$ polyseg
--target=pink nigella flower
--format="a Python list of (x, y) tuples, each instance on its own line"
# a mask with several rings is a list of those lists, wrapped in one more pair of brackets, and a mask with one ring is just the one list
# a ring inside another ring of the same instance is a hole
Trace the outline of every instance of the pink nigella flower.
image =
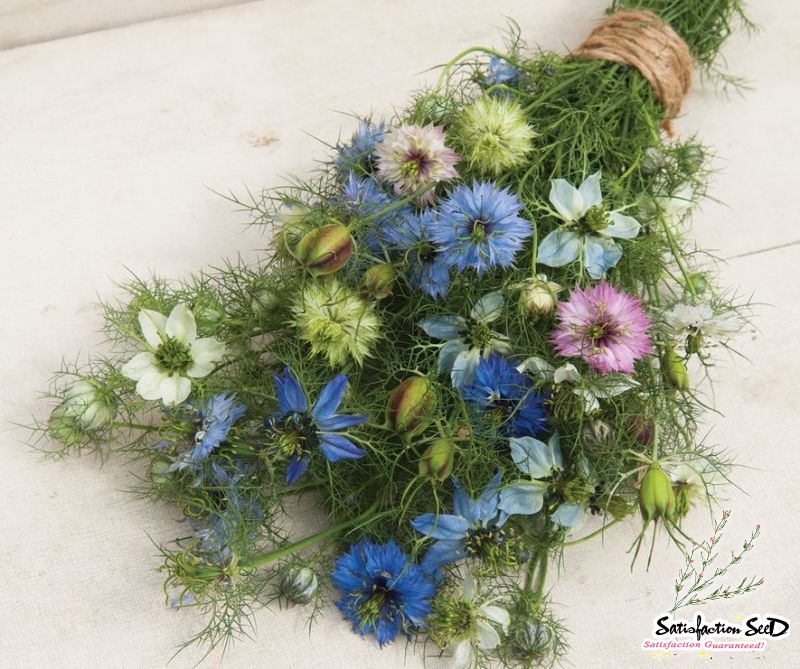
[[(378, 175), (381, 180), (393, 184), (395, 194), (399, 196), (408, 196), (421, 189), (459, 176), (454, 166), (459, 159), (458, 154), (444, 145), (445, 136), (441, 126), (403, 125), (388, 132), (375, 149), (377, 160)], [(424, 202), (432, 202), (434, 197), (433, 188), (419, 198)]]
[(558, 354), (567, 357), (581, 357), (592, 369), (601, 374), (612, 372), (633, 373), (635, 360), (653, 352), (652, 343), (647, 333), (651, 323), (637, 298), (620, 291), (605, 282), (584, 289), (576, 289), (570, 293), (569, 300), (560, 302), (557, 308), (558, 326), (550, 336)]

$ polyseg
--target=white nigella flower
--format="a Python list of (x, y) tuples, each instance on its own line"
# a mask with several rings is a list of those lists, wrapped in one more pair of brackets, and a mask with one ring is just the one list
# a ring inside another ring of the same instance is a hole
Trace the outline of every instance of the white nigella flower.
[(584, 400), (584, 412), (590, 414), (600, 408), (599, 399), (608, 399), (624, 393), (639, 386), (639, 383), (628, 375), (620, 373), (613, 373), (605, 374), (600, 377), (593, 376), (581, 377), (580, 373), (573, 363), (565, 363), (557, 368), (552, 365), (542, 358), (533, 356), (523, 361), (516, 369), (522, 373), (526, 372), (555, 385), (567, 383), (573, 386), (572, 392)]
[(185, 304), (177, 304), (168, 317), (153, 310), (142, 309), (137, 317), (148, 350), (138, 353), (121, 368), (122, 374), (137, 383), (136, 390), (144, 400), (161, 400), (167, 406), (175, 406), (186, 400), (191, 391), (191, 379), (206, 377), (224, 356), (224, 344), (213, 338), (198, 338), (194, 315)]
[(492, 599), (485, 599), (479, 595), (476, 585), (468, 569), (463, 579), (463, 600), (470, 615), (470, 622), (468, 634), (455, 643), (450, 650), (453, 660), (452, 665), (454, 669), (470, 669), (476, 665), (477, 656), (487, 651), (495, 650), (502, 640), (497, 627), (506, 635), (510, 622), (510, 615), (506, 608), (494, 604)]
[(715, 314), (713, 308), (707, 303), (696, 305), (678, 304), (664, 314), (664, 320), (677, 338), (686, 338), (687, 349), (691, 352), (698, 352), (704, 345), (709, 346), (726, 341), (730, 337), (741, 329), (744, 323), (742, 318), (733, 312)]

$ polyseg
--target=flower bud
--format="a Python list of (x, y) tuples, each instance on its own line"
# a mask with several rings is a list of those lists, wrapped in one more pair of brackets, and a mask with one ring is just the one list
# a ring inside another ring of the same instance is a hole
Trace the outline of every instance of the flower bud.
[(281, 304), (281, 299), (276, 293), (262, 286), (254, 286), (250, 292), (250, 308), (255, 316), (264, 316), (279, 308)]
[(366, 271), (362, 279), (362, 286), (370, 297), (376, 300), (380, 300), (390, 296), (393, 290), (395, 281), (395, 272), (392, 263), (383, 263), (371, 267)]
[(314, 276), (319, 276), (333, 274), (342, 268), (349, 259), (354, 249), (355, 243), (347, 228), (340, 223), (334, 222), (314, 229), (306, 233), (297, 244), (294, 250), (294, 257)]
[(529, 661), (533, 660), (538, 664), (547, 658), (553, 650), (556, 642), (555, 636), (550, 626), (540, 621), (534, 620), (525, 620), (512, 625), (509, 637), (512, 651), (515, 656)]
[(590, 452), (604, 451), (609, 449), (616, 437), (613, 428), (607, 423), (598, 419), (592, 419), (585, 424), (583, 433), (585, 449)]
[(638, 444), (646, 448), (652, 445), (655, 432), (655, 424), (653, 420), (640, 414), (629, 417), (626, 421), (626, 426)]
[(390, 394), (387, 407), (387, 420), (391, 428), (406, 440), (420, 433), (430, 424), (432, 419), (431, 415), (435, 409), (437, 401), (435, 391), (428, 378), (420, 376), (412, 376), (400, 383)]
[(670, 480), (657, 463), (653, 463), (649, 467), (640, 484), (639, 497), (639, 503), (640, 511), (645, 523), (660, 518), (671, 520), (675, 514), (676, 501), (674, 492)]
[(219, 300), (211, 293), (202, 293), (193, 302), (192, 309), (198, 328), (202, 330), (215, 330), (225, 316), (225, 311), (223, 306)]
[(62, 406), (65, 413), (73, 417), (78, 424), (85, 430), (96, 430), (106, 426), (111, 423), (116, 415), (116, 399), (111, 392), (97, 382), (86, 380), (79, 380), (66, 390)]
[(431, 443), (423, 454), (419, 464), (419, 474), (440, 482), (448, 478), (453, 469), (455, 445), (450, 439), (440, 438)]
[(684, 363), (671, 346), (665, 348), (661, 358), (661, 369), (667, 384), (674, 388), (681, 390), (686, 390), (689, 385), (688, 372)]
[(640, 162), (640, 166), (643, 173), (650, 176), (654, 175), (664, 169), (666, 162), (665, 156), (661, 151), (654, 147), (647, 147), (642, 156)]
[(524, 282), (520, 295), (520, 306), (524, 314), (532, 318), (536, 318), (542, 316), (546, 316), (552, 313), (555, 308), (557, 301), (557, 294), (563, 288), (558, 284), (548, 280), (545, 274), (539, 274), (533, 279), (529, 279)]
[(287, 600), (288, 602), (301, 605), (309, 603), (314, 597), (318, 588), (318, 576), (311, 568), (292, 565), (286, 565), (281, 571), (278, 588), (280, 596)]
[(50, 437), (69, 447), (77, 445), (81, 443), (85, 436), (85, 431), (76, 418), (67, 411), (66, 411), (63, 404), (55, 408), (49, 418), (47, 426), (47, 432)]

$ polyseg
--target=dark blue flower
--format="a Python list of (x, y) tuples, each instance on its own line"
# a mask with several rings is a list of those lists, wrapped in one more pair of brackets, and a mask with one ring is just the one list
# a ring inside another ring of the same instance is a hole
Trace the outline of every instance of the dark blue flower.
[(189, 418), (195, 425), (197, 430), (194, 438), (195, 442), (193, 446), (182, 453), (178, 459), (168, 467), (166, 471), (173, 471), (186, 468), (196, 471), (200, 470), (200, 463), (226, 439), (233, 424), (245, 413), (247, 406), (242, 404), (235, 404), (235, 395), (227, 393), (219, 393), (196, 406), (189, 405)]
[(501, 476), (499, 471), (489, 482), (476, 500), (471, 499), (461, 483), (454, 476), (453, 514), (439, 514), (429, 513), (421, 515), (411, 521), (412, 526), (421, 534), (436, 540), (426, 553), (421, 564), (423, 568), (432, 573), (442, 566), (459, 560), (466, 557), (485, 557), (492, 544), (501, 543), (505, 538), (501, 529), (510, 515), (499, 508)]
[(409, 635), (422, 627), (430, 609), (430, 601), (437, 590), (426, 572), (419, 566), (409, 560), (408, 556), (393, 541), (380, 545), (365, 538), (337, 558), (331, 579), (333, 586), (344, 595), (335, 603), (346, 619), (352, 622), (353, 630), (360, 634), (374, 634), (381, 646), (394, 640), (399, 633)]
[(401, 252), (407, 267), (409, 284), (415, 289), (419, 289), (434, 298), (445, 298), (450, 278), (448, 265), (431, 240), (431, 232), (436, 225), (436, 214), (429, 208), (420, 213), (405, 216), (400, 224), (387, 228), (386, 237), (388, 249)]
[(281, 374), (275, 374), (273, 378), (276, 388), (279, 412), (266, 419), (265, 427), (276, 436), (278, 444), (277, 452), (290, 458), (286, 476), (286, 485), (292, 485), (306, 472), (313, 451), (318, 448), (330, 463), (344, 459), (358, 459), (366, 454), (338, 431), (360, 424), (368, 420), (366, 415), (340, 415), (335, 413), (345, 394), (348, 376), (340, 373), (323, 388), (313, 408), (309, 411), (304, 391), (287, 366)]
[(335, 163), (342, 173), (361, 168), (368, 167), (375, 146), (384, 138), (386, 125), (382, 122), (375, 126), (369, 119), (361, 119), (357, 129), (348, 144), (338, 146)]
[(516, 197), (506, 189), (500, 190), (491, 182), (474, 182), (471, 188), (460, 184), (441, 205), (438, 223), (431, 238), (439, 248), (445, 262), (461, 270), (472, 268), (481, 276), (491, 267), (507, 268), (513, 265), (516, 253), (521, 249), (524, 242), (532, 233), (532, 223), (518, 216), (523, 206)]
[(380, 253), (387, 244), (387, 240), (393, 229), (398, 226), (403, 225), (405, 219), (412, 215), (411, 207), (404, 205), (398, 206), (395, 198), (386, 193), (376, 181), (370, 178), (357, 176), (352, 172), (347, 175), (342, 188), (342, 203), (350, 214), (368, 219), (368, 225), (363, 229), (359, 231), (358, 241), (373, 253)]
[(472, 383), (462, 386), (460, 390), (463, 398), (479, 411), (481, 419), (496, 427), (501, 434), (509, 437), (538, 436), (547, 430), (547, 416), (544, 409), (544, 402), (548, 396), (533, 389), (533, 382), (530, 377), (519, 372), (507, 358), (492, 352), (489, 356), (480, 359), (475, 369)]

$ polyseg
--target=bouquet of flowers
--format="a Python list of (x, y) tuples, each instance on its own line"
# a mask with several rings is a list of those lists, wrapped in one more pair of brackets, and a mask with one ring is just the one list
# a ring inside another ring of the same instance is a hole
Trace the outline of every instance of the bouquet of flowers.
[[(504, 49), (470, 48), (443, 67), (437, 86), (418, 92), (394, 119), (361, 118), (351, 139), (338, 142), (317, 174), (238, 203), (263, 227), (271, 247), (261, 263), (203, 271), (177, 285), (155, 278), (127, 283), (128, 301), (103, 306), (109, 346), (85, 366), (63, 368), (53, 386), (57, 404), (42, 430), (69, 451), (115, 451), (147, 462), (143, 493), (175, 505), (187, 519), (183, 538), (161, 548), (169, 602), (205, 611), (209, 623), (192, 640), (215, 646), (246, 632), (253, 607), (277, 601), (307, 606), (311, 617), (330, 600), (357, 632), (385, 645), (400, 637), (429, 641), (461, 666), (550, 666), (566, 654), (565, 630), (547, 599), (548, 566), (563, 550), (629, 518), (642, 527), (630, 550), (633, 562), (661, 530), (680, 546), (691, 541), (680, 525), (693, 506), (711, 503), (731, 464), (698, 434), (698, 420), (707, 407), (699, 388), (716, 353), (744, 325), (748, 305), (715, 283), (712, 259), (686, 242), (687, 220), (707, 187), (706, 149), (696, 139), (670, 139), (669, 121), (678, 113), (693, 61), (712, 74), (720, 47), (737, 22), (748, 25), (737, 0), (698, 3), (687, 0), (615, 0), (608, 19), (569, 57), (529, 51), (511, 23)], [(288, 500), (307, 494), (329, 518), (325, 529), (298, 538), (284, 514)]]

